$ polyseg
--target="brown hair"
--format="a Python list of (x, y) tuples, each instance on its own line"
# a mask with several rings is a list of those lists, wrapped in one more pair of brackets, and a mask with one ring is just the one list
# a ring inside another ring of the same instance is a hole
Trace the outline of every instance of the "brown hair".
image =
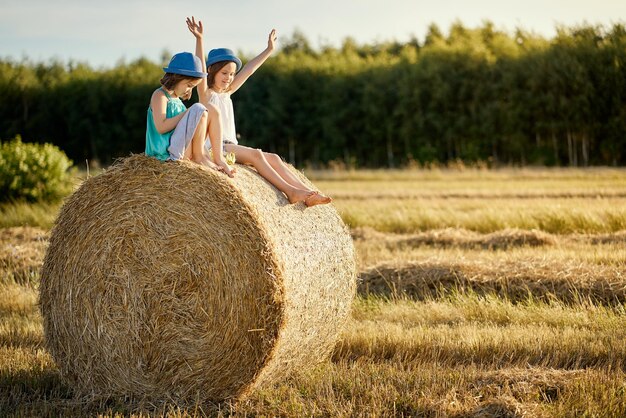
[(207, 76), (207, 84), (208, 88), (212, 88), (215, 82), (214, 78), (217, 73), (225, 66), (229, 63), (234, 61), (219, 61), (209, 66), (207, 70), (208, 75)]
[(160, 82), (162, 86), (171, 91), (177, 83), (184, 80), (197, 80), (199, 77), (192, 77), (179, 74), (169, 73), (165, 73), (163, 77), (161, 78)]

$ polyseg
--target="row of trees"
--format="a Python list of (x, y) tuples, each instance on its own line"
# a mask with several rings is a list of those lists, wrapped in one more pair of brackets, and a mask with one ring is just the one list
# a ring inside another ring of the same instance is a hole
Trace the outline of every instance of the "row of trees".
[[(490, 22), (474, 30), (457, 23), (445, 35), (433, 24), (424, 40), (361, 46), (347, 38), (341, 47), (312, 48), (305, 37), (297, 33), (233, 96), (240, 142), (276, 152), (293, 162), (318, 164), (338, 159), (361, 166), (397, 166), (412, 161), (484, 160), (502, 164), (594, 165), (618, 165), (626, 163), (626, 29), (624, 25), (560, 28), (556, 36), (549, 40), (521, 30), (511, 33), (496, 30)], [(110, 69), (96, 70), (82, 64), (40, 64), (0, 60), (0, 137), (7, 140), (20, 133), (25, 140), (57, 143), (73, 160), (97, 159), (107, 163), (113, 158), (144, 150), (146, 107), (162, 73), (160, 65), (142, 59)]]

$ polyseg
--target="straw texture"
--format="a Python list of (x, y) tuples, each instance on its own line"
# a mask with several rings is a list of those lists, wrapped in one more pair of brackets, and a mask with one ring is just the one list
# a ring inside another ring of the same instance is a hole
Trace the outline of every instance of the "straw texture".
[(356, 288), (354, 248), (347, 229), (331, 204), (307, 208), (302, 203), (290, 205), (284, 196), (253, 170), (240, 165), (234, 179), (187, 162), (162, 162), (137, 154), (121, 161), (99, 176), (88, 179), (65, 203), (52, 231), (41, 274), (40, 300), (46, 343), (66, 381), (80, 394), (88, 396), (128, 396), (167, 401), (220, 400), (245, 396), (251, 390), (326, 359), (346, 321)]

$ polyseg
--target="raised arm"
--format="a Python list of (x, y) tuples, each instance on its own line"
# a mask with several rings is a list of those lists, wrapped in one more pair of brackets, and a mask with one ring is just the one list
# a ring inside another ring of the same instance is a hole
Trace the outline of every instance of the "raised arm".
[(272, 29), (268, 37), (268, 44), (267, 48), (254, 58), (248, 62), (234, 78), (234, 79), (230, 86), (230, 92), (231, 94), (238, 90), (245, 82), (267, 59), (271, 55), (275, 48), (276, 34), (276, 30)]
[[(202, 71), (206, 73), (206, 57), (204, 56), (203, 41), (203, 26), (200, 20), (196, 21), (193, 15), (191, 19), (187, 18), (186, 21), (189, 31), (193, 34), (196, 40), (195, 50), (195, 54), (199, 57), (202, 64)], [(208, 90), (207, 79), (205, 76), (197, 87), (199, 98), (199, 102), (206, 105), (208, 101)]]

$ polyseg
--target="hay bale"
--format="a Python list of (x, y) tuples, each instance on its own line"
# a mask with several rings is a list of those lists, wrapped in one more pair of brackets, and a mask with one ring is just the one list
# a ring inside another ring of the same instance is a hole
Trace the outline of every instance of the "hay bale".
[(47, 345), (68, 383), (81, 394), (104, 397), (123, 395), (159, 400), (217, 400), (242, 397), (251, 390), (327, 358), (346, 320), (356, 288), (354, 249), (347, 229), (331, 204), (307, 208), (302, 203), (289, 205), (286, 198), (253, 170), (240, 165), (234, 179), (186, 162), (162, 162), (140, 155), (125, 159), (97, 177), (90, 178), (66, 201), (52, 230), (49, 247), (43, 264), (40, 301)]

